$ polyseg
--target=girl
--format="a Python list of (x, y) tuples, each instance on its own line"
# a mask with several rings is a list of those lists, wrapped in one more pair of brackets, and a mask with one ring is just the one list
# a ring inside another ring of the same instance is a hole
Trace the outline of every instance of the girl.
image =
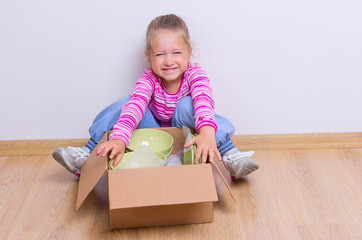
[(211, 162), (215, 157), (223, 162), (233, 179), (238, 179), (256, 170), (259, 166), (252, 157), (253, 152), (242, 153), (235, 147), (230, 139), (234, 132), (234, 127), (227, 119), (214, 113), (214, 103), (208, 77), (198, 64), (190, 62), (192, 51), (188, 29), (184, 21), (174, 14), (157, 17), (149, 24), (146, 35), (146, 49), (145, 53), (150, 66), (139, 79), (131, 95), (123, 98), (109, 106), (98, 115), (90, 128), (91, 137), (86, 146), (79, 148), (72, 147), (64, 148), (59, 148), (53, 153), (53, 157), (67, 169), (78, 176), (82, 165), (106, 131), (113, 129), (107, 142), (100, 145), (96, 150), (97, 155), (105, 156), (109, 153), (110, 158), (116, 157), (114, 166), (120, 161), (128, 144), (133, 131), (137, 128), (166, 127), (180, 127), (185, 126), (197, 129), (198, 135), (186, 143), (185, 147), (197, 144), (196, 160), (201, 159), (204, 164), (208, 156)]

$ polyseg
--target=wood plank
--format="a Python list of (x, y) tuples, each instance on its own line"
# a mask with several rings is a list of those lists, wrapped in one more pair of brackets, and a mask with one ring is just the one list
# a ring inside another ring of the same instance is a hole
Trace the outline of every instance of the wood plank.
[[(106, 178), (105, 174), (79, 210), (75, 210), (78, 181), (75, 176), (68, 172), (50, 156), (12, 156), (0, 157), (0, 239), (173, 239), (332, 239), (362, 239), (361, 221), (362, 217), (362, 149), (309, 149), (305, 150), (257, 150), (254, 156), (261, 168), (254, 173), (238, 181), (229, 181), (237, 202), (235, 205), (220, 178), (215, 176), (219, 200), (214, 206), (214, 219), (213, 223), (131, 229), (109, 230), (109, 219)], [(222, 172), (227, 176), (227, 171), (222, 167)], [(223, 163), (218, 163), (221, 168)]]
[(44, 140), (20, 140), (4, 141), (0, 141), (0, 156), (15, 156), (30, 155), (28, 156), (37, 155), (47, 155), (51, 154), (57, 148), (62, 147), (73, 146), (78, 147), (83, 146), (87, 143), (88, 139), (48, 139)]
[[(302, 134), (271, 134), (249, 135), (236, 135), (232, 137), (232, 141), (243, 151), (254, 150), (283, 149), (306, 149), (329, 148), (362, 148), (362, 132), (357, 132), (355, 133), (324, 133)], [(24, 140), (0, 141), (0, 156), (10, 156), (33, 155), (50, 155), (57, 147), (78, 146), (83, 146), (87, 143), (88, 139), (51, 139), (47, 140)]]

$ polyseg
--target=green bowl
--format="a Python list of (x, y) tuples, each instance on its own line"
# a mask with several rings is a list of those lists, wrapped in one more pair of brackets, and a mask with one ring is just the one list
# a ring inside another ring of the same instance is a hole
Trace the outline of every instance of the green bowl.
[[(184, 151), (183, 160), (183, 164), (186, 165), (191, 164), (195, 164), (196, 150), (196, 145), (192, 145), (188, 151)], [(198, 162), (199, 163), (201, 163), (201, 157)]]
[[(115, 166), (113, 166), (113, 161), (114, 163), (115, 158), (111, 159), (109, 162), (109, 169), (113, 170), (116, 169), (137, 168), (148, 167), (153, 167), (157, 165), (143, 165), (142, 163), (138, 164), (137, 163), (133, 164), (127, 164), (127, 162), (129, 159), (134, 153), (135, 152), (127, 152), (126, 154), (125, 152), (119, 163)], [(161, 166), (165, 166), (167, 163), (167, 156), (161, 153), (155, 153), (163, 162)], [(158, 164), (157, 166), (159, 166)]]
[(174, 141), (172, 136), (166, 132), (161, 130), (148, 128), (149, 129), (136, 129), (133, 133), (130, 139), (130, 143), (127, 147), (127, 149), (131, 151), (135, 151), (136, 150), (142, 146), (148, 146), (152, 151), (156, 153), (158, 152), (163, 154), (167, 156), (171, 153)]

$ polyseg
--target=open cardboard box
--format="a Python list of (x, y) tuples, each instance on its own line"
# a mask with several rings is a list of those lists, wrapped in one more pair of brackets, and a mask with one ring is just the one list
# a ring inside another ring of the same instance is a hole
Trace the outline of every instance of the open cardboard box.
[[(108, 181), (109, 212), (111, 229), (185, 224), (213, 222), (213, 202), (218, 201), (215, 183), (211, 164), (182, 165), (178, 166), (156, 167), (129, 169), (108, 170), (108, 157), (96, 156), (94, 150), (82, 167), (78, 190), (76, 208), (79, 209), (87, 196), (92, 190), (105, 172), (107, 171)], [(174, 154), (183, 148), (185, 138), (180, 128), (159, 128), (173, 136), (174, 140), (174, 144), (172, 154)], [(98, 144), (107, 141), (109, 134), (107, 132)]]

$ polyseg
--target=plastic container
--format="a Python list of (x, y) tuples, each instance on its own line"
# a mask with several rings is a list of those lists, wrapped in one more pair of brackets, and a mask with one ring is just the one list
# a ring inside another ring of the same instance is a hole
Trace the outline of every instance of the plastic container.
[(114, 158), (109, 161), (109, 168), (113, 170), (116, 169), (140, 168), (151, 167), (166, 166), (167, 164), (167, 158), (164, 154), (160, 153), (154, 153), (151, 149), (146, 146), (143, 146), (138, 149), (134, 152), (130, 152), (124, 153), (124, 154), (120, 162), (115, 166), (113, 166)]

